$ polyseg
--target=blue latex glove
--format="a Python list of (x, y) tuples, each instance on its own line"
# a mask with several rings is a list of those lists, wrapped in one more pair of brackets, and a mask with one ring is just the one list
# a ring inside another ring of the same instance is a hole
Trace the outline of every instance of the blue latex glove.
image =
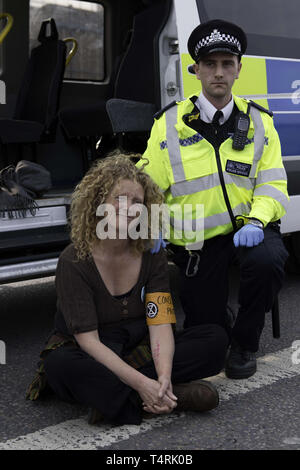
[(246, 224), (248, 225), (243, 226), (239, 231), (234, 234), (233, 240), (235, 247), (242, 246), (251, 247), (259, 245), (263, 240), (264, 238), (264, 231), (260, 228), (256, 226), (251, 224)]
[(162, 235), (163, 234), (159, 233), (159, 239), (155, 240), (154, 245), (154, 247), (150, 250), (151, 254), (155, 254), (159, 252), (162, 247), (164, 249), (166, 247), (167, 243), (163, 240)]

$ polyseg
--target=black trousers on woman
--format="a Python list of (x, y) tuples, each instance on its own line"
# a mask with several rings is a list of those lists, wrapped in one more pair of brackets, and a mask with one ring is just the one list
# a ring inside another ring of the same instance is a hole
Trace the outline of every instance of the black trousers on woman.
[[(68, 401), (75, 401), (84, 405), (98, 409), (105, 417), (115, 424), (140, 424), (142, 420), (142, 403), (138, 393), (124, 383), (107, 368), (76, 346), (70, 345), (64, 345), (48, 354), (44, 362), (47, 381), (55, 393), (62, 399)], [(228, 338), (224, 329), (217, 325), (200, 325), (175, 333), (175, 349), (172, 373), (172, 384), (183, 383), (215, 375), (223, 369), (228, 342)], [(153, 380), (157, 378), (153, 360), (138, 370)]]

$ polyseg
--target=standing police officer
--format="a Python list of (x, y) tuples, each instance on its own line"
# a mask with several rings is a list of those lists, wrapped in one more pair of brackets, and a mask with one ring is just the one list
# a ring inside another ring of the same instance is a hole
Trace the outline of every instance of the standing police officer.
[[(279, 138), (273, 124), (272, 114), (255, 103), (232, 95), (231, 89), (241, 70), (241, 57), (247, 46), (247, 39), (242, 29), (235, 25), (221, 20), (212, 20), (195, 28), (188, 41), (188, 50), (194, 61), (193, 70), (202, 85), (202, 92), (183, 101), (171, 104), (157, 114), (144, 156), (148, 161), (145, 170), (165, 193), (165, 200), (171, 211), (174, 204), (183, 208), (189, 203), (193, 209), (183, 222), (175, 215), (171, 217), (170, 248), (181, 273), (181, 302), (186, 315), (184, 327), (189, 327), (200, 324), (216, 323), (227, 329), (232, 343), (225, 370), (227, 376), (234, 379), (247, 378), (256, 372), (255, 353), (259, 346), (259, 340), (264, 324), (265, 312), (269, 311), (282, 285), (287, 254), (281, 239), (278, 220), (285, 214), (288, 201), (286, 174), (282, 162)], [(239, 311), (232, 331), (227, 325), (228, 269), (234, 259), (239, 259), (240, 269)], [(197, 204), (203, 204), (204, 214), (203, 248), (199, 251), (199, 238), (194, 247), (185, 231), (180, 239), (175, 235), (182, 226), (197, 230)], [(146, 163), (142, 158), (138, 166)]]

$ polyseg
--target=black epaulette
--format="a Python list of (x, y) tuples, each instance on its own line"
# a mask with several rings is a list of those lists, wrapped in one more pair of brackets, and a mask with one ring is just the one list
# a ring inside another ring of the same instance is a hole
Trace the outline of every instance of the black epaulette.
[(251, 100), (249, 101), (249, 105), (254, 107), (261, 111), (266, 113), (271, 117), (273, 117), (273, 112), (263, 107), (255, 102)]
[(173, 101), (157, 112), (155, 113), (153, 117), (156, 119), (159, 119), (165, 111), (166, 111), (177, 104), (177, 101), (175, 100)]

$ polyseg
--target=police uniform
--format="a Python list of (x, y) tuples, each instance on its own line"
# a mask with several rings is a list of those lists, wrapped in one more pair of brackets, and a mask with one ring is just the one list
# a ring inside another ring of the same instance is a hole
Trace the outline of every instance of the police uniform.
[[(170, 105), (157, 114), (144, 156), (149, 161), (144, 169), (165, 193), (165, 200), (171, 211), (170, 248), (174, 254), (174, 261), (181, 269), (181, 300), (186, 316), (185, 327), (205, 323), (216, 323), (227, 328), (228, 270), (232, 261), (238, 258), (240, 262), (241, 278), (239, 297), (240, 308), (232, 333), (232, 344), (244, 351), (254, 352), (258, 350), (259, 338), (264, 325), (265, 312), (271, 309), (274, 299), (282, 284), (287, 253), (282, 243), (278, 221), (285, 214), (288, 202), (286, 173), (282, 161), (279, 138), (273, 124), (272, 113), (253, 102), (233, 95), (224, 112), (210, 109), (202, 94)], [(245, 52), (247, 44), (246, 35), (238, 26), (221, 20), (214, 20), (194, 28), (188, 42), (188, 50), (196, 63), (205, 55), (215, 52), (224, 52), (240, 56)], [(251, 248), (233, 246), (233, 237), (243, 225), (251, 223), (263, 231), (265, 241)], [(237, 118), (247, 115), (248, 128), (243, 137), (243, 148), (233, 148)], [(253, 364), (251, 375), (256, 369)], [(145, 163), (142, 159), (139, 166)]]

